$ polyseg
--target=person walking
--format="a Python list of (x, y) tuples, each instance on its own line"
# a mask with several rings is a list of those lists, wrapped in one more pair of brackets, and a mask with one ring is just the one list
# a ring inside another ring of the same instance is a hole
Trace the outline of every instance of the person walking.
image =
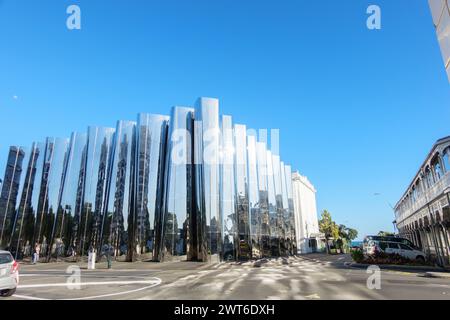
[(41, 247), (39, 243), (36, 243), (34, 250), (33, 259), (33, 264), (37, 264), (35, 263), (39, 262), (39, 258)]
[(104, 245), (103, 248), (104, 255), (106, 256), (107, 262), (107, 268), (110, 269), (112, 268), (112, 250), (113, 250), (112, 246), (108, 243)]

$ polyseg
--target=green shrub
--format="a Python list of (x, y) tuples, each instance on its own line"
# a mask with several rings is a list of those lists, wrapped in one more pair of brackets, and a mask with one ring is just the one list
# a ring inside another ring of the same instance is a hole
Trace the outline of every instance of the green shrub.
[(352, 250), (351, 255), (352, 259), (357, 263), (362, 263), (364, 260), (364, 255), (361, 249), (354, 249), (356, 250)]

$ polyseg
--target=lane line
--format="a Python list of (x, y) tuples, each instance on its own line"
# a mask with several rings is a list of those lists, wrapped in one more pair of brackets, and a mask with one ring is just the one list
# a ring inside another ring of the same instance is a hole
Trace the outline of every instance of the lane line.
[[(128, 294), (137, 292), (149, 289), (157, 286), (161, 284), (162, 280), (158, 278), (154, 278), (154, 280), (142, 281), (129, 281), (101, 282), (81, 283), (81, 285), (100, 285), (97, 283), (108, 284), (121, 284), (125, 283), (132, 284), (138, 283), (142, 284), (143, 283), (147, 283), (145, 284), (152, 283), (148, 286), (136, 289), (120, 292), (100, 295), (76, 298), (52, 299), (35, 297), (31, 296), (21, 295), (15, 294), (12, 296), (20, 299), (33, 300), (64, 300), (68, 301), (83, 300), (89, 300), (109, 297)], [(28, 287), (32, 286), (33, 287), (40, 287), (61, 286), (61, 284), (57, 284), (37, 285), (29, 285)], [(62, 284), (65, 286), (68, 284)]]
[(33, 300), (50, 300), (48, 299), (35, 297), (22, 295), (15, 294), (12, 296), (20, 299)]
[(162, 281), (158, 278), (153, 278), (158, 280), (149, 280), (127, 281), (115, 281), (95, 282), (91, 282), (69, 283), (53, 283), (45, 284), (23, 285), (19, 285), (17, 289), (39, 288), (50, 287), (65, 287), (82, 286), (105, 285), (110, 285), (112, 284), (117, 285), (140, 284), (151, 284), (160, 282)]

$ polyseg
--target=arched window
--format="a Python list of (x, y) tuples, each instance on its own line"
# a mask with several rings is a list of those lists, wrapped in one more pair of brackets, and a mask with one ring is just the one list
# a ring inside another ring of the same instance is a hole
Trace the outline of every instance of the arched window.
[(450, 172), (450, 147), (448, 147), (444, 150), (443, 154), (442, 159), (443, 157), (443, 161), (445, 172)]
[(440, 180), (443, 175), (443, 171), (441, 165), (439, 161), (439, 155), (436, 155), (434, 159), (433, 159), (431, 164), (433, 169), (435, 180)]
[(429, 167), (428, 166), (425, 170), (425, 182), (426, 188), (430, 188), (434, 183), (434, 179), (431, 171)]
[(413, 205), (416, 200), (417, 202), (417, 190), (415, 186), (413, 186), (412, 189), (412, 194), (411, 192), (412, 198), (411, 196), (412, 200), (412, 203)]
[(416, 192), (416, 196), (417, 198), (421, 197), (422, 193), (422, 182), (420, 177), (416, 182), (415, 188)]

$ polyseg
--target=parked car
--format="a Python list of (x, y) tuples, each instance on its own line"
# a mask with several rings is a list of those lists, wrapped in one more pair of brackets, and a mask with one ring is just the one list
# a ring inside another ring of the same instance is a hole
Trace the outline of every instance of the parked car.
[(418, 250), (420, 250), (422, 249), (418, 247), (408, 239), (395, 236), (366, 236), (363, 242), (363, 247), (364, 245), (364, 244), (371, 240), (380, 241), (385, 241), (402, 243), (411, 247)]
[(17, 261), (16, 262), (10, 252), (6, 251), (0, 251), (0, 296), (4, 297), (8, 297), (14, 294), (19, 283), (19, 265)]
[(397, 254), (408, 259), (413, 260), (425, 261), (426, 254), (422, 251), (409, 245), (407, 245), (401, 242), (388, 241), (374, 240), (369, 240), (364, 246), (363, 253), (366, 255), (372, 255), (378, 252), (384, 252), (388, 254)]

